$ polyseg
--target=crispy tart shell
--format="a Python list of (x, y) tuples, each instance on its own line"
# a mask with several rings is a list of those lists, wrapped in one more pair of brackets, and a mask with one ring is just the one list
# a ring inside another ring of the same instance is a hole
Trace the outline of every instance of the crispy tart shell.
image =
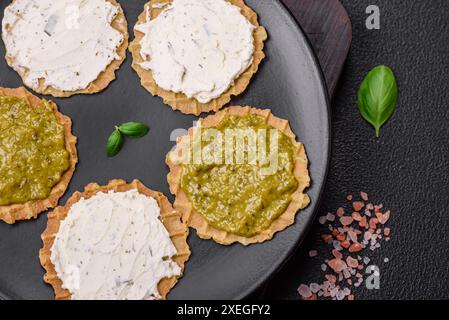
[[(126, 50), (128, 46), (128, 41), (129, 37), (127, 28), (128, 28), (127, 20), (119, 3), (115, 0), (105, 0), (110, 2), (115, 6), (119, 6), (119, 11), (112, 23), (112, 27), (124, 35), (124, 39), (121, 44), (117, 49), (117, 53), (121, 58), (118, 60), (113, 60), (99, 76), (84, 89), (73, 91), (62, 91), (45, 84), (45, 79), (40, 79), (38, 88), (29, 88), (40, 94), (47, 95), (51, 95), (55, 97), (68, 97), (79, 94), (94, 94), (103, 91), (116, 78), (115, 73), (116, 71), (124, 61), (126, 57)], [(14, 58), (6, 55), (6, 60), (9, 66), (13, 67), (14, 62)], [(18, 72), (24, 82), (26, 76), (26, 72)]]
[[(52, 189), (48, 199), (29, 201), (23, 204), (16, 204), (5, 206), (0, 206), (0, 220), (2, 220), (9, 224), (14, 224), (16, 221), (25, 220), (36, 218), (38, 214), (44, 212), (49, 208), (53, 208), (57, 205), (59, 200), (65, 192), (73, 175), (78, 159), (76, 146), (77, 138), (71, 133), (72, 125), (71, 119), (59, 112), (56, 104), (50, 101), (50, 105), (52, 108), (58, 122), (64, 127), (65, 143), (65, 147), (69, 154), (69, 169), (63, 174), (61, 179)], [(0, 88), (0, 95), (5, 96), (13, 96), (27, 101), (32, 106), (36, 106), (42, 103), (42, 100), (28, 92), (24, 87), (21, 87), (16, 89)]]
[[(130, 44), (129, 49), (132, 54), (133, 58), (132, 66), (139, 76), (141, 80), (141, 85), (154, 96), (158, 96), (162, 98), (165, 104), (170, 105), (174, 110), (178, 110), (185, 114), (191, 114), (198, 115), (204, 112), (218, 111), (231, 100), (231, 96), (236, 96), (244, 92), (248, 86), (252, 78), (257, 72), (260, 64), (265, 57), (264, 50), (264, 41), (266, 41), (268, 36), (264, 27), (260, 26), (257, 15), (252, 9), (247, 6), (243, 0), (226, 0), (242, 9), (241, 12), (256, 28), (254, 32), (254, 40), (255, 50), (253, 56), (253, 62), (251, 66), (235, 80), (234, 84), (225, 92), (221, 96), (206, 103), (200, 103), (194, 98), (188, 98), (185, 94), (168, 91), (161, 88), (157, 85), (152, 75), (151, 70), (145, 70), (139, 65), (144, 61), (140, 53), (141, 48), (140, 43), (145, 34), (135, 30), (135, 38)], [(163, 4), (173, 2), (170, 0), (152, 0), (144, 6), (145, 8), (138, 18), (138, 23), (146, 23), (146, 11), (149, 9), (151, 19), (155, 19), (165, 8), (154, 8), (153, 4)]]
[[(169, 233), (170, 237), (178, 252), (174, 259), (183, 271), (185, 264), (190, 256), (190, 250), (187, 243), (188, 227), (182, 222), (180, 213), (174, 210), (167, 198), (161, 193), (149, 189), (138, 180), (134, 180), (132, 183), (128, 184), (123, 180), (112, 180), (105, 186), (100, 186), (96, 183), (92, 183), (86, 186), (83, 192), (77, 192), (72, 195), (64, 206), (60, 206), (48, 215), (48, 220), (47, 227), (41, 236), (43, 243), (43, 247), (39, 253), (40, 262), (46, 272), (44, 277), (44, 281), (52, 286), (57, 300), (70, 300), (71, 296), (70, 292), (62, 287), (62, 282), (58, 277), (56, 273), (55, 268), (50, 258), (51, 252), (55, 237), (59, 230), (60, 224), (67, 216), (71, 207), (82, 198), (87, 199), (100, 192), (106, 192), (111, 191), (120, 192), (124, 192), (135, 189), (146, 196), (153, 197), (157, 202), (161, 210), (161, 218), (162, 222)], [(166, 299), (168, 293), (178, 280), (178, 276), (169, 278), (163, 278), (158, 285), (158, 289), (162, 299)]]
[(263, 110), (250, 107), (244, 107), (237, 106), (227, 108), (200, 121), (201, 128), (208, 128), (213, 127), (220, 123), (222, 119), (229, 115), (242, 116), (253, 114), (261, 116), (266, 119), (267, 124), (280, 131), (290, 138), (295, 148), (294, 158), (295, 162), (294, 174), (298, 182), (298, 189), (293, 193), (291, 202), (287, 209), (273, 222), (269, 228), (254, 236), (250, 237), (245, 237), (229, 233), (225, 231), (219, 230), (209, 225), (207, 221), (202, 215), (195, 211), (187, 196), (181, 187), (182, 173), (182, 165), (178, 160), (180, 155), (185, 155), (189, 147), (190, 142), (194, 140), (194, 128), (191, 128), (188, 135), (179, 138), (175, 149), (168, 154), (165, 161), (171, 170), (167, 177), (171, 192), (176, 198), (174, 204), (175, 209), (182, 213), (183, 220), (187, 225), (196, 229), (198, 236), (203, 239), (212, 239), (218, 243), (224, 245), (228, 245), (238, 242), (244, 245), (259, 243), (272, 239), (275, 233), (283, 230), (294, 223), (297, 212), (302, 209), (308, 206), (310, 202), (308, 195), (304, 193), (306, 188), (310, 185), (310, 179), (308, 169), (308, 161), (303, 144), (296, 141), (296, 136), (292, 131), (287, 120), (284, 120), (274, 116), (270, 110)]

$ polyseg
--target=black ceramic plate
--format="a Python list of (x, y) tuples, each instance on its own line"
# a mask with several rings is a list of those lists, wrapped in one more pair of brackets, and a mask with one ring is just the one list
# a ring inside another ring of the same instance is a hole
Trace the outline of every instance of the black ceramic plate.
[[(275, 115), (289, 120), (293, 130), (305, 145), (310, 161), (312, 185), (307, 191), (312, 200), (311, 206), (297, 215), (295, 224), (265, 243), (246, 247), (238, 244), (226, 247), (213, 242), (199, 239), (193, 229), (188, 239), (192, 254), (184, 275), (168, 297), (174, 299), (234, 299), (246, 297), (272, 275), (285, 261), (302, 239), (314, 216), (327, 172), (330, 140), (329, 125), (329, 110), (326, 89), (317, 61), (304, 34), (282, 4), (274, 0), (247, 0), (247, 4), (259, 14), (261, 23), (265, 26), (269, 34), (266, 50), (267, 57), (245, 94), (234, 99), (231, 104), (271, 108)], [(90, 182), (106, 183), (112, 178), (121, 178), (130, 181), (136, 177), (149, 187), (169, 195), (166, 177), (168, 170), (165, 164), (165, 155), (174, 146), (173, 136), (192, 126), (197, 117), (184, 115), (163, 104), (160, 98), (153, 97), (140, 85), (138, 77), (131, 68), (130, 54), (117, 73), (117, 79), (102, 93), (90, 96), (76, 96), (65, 99), (54, 99), (63, 113), (71, 117), (74, 123), (73, 132), (78, 138), (78, 149), (80, 161), (69, 189), (61, 203), (63, 204), (74, 191), (81, 190)], [(41, 214), (36, 221), (21, 222), (11, 226), (0, 222), (0, 297), (23, 299), (53, 299), (53, 290), (41, 280), (44, 273), (39, 263), (38, 252), (42, 244), (40, 236), (47, 224), (46, 214)], [(152, 131), (144, 139), (126, 142), (122, 151), (116, 158), (108, 159), (105, 153), (105, 142), (114, 125), (131, 120), (141, 121), (150, 125)], [(19, 87), (22, 83), (17, 74), (9, 68), (2, 57), (0, 61), (0, 87)], [(130, 27), (130, 34), (146, 0), (121, 1)], [(0, 5), (1, 18), (9, 1), (3, 0)], [(4, 56), (4, 45), (0, 45), (0, 57)]]

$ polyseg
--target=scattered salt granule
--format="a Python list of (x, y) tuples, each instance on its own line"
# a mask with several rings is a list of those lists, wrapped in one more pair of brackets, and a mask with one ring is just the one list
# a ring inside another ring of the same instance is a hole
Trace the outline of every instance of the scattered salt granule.
[(349, 267), (356, 268), (358, 267), (358, 260), (353, 258), (350, 256), (348, 256), (346, 260), (346, 262)]
[(328, 274), (326, 274), (325, 277), (329, 282), (334, 283), (338, 280), (337, 279), (334, 275)]
[(338, 208), (336, 213), (338, 217), (342, 217), (345, 213), (345, 212), (344, 208), (340, 207), (341, 208)]
[(345, 298), (345, 294), (343, 290), (339, 290), (341, 291), (338, 291), (336, 298), (337, 296), (337, 300), (343, 300)]
[(318, 252), (315, 250), (310, 250), (309, 253), (309, 257), (314, 257), (318, 255)]
[(359, 212), (353, 212), (352, 214), (352, 218), (356, 221), (358, 222), (361, 221), (362, 218)]
[(320, 217), (319, 218), (319, 223), (323, 225), (327, 222), (327, 220), (326, 216), (322, 216)]
[(348, 216), (344, 216), (340, 218), (340, 223), (344, 226), (346, 226), (351, 225), (354, 219), (351, 217)]
[(347, 266), (345, 262), (343, 260), (335, 258), (335, 259), (330, 260), (328, 264), (335, 272), (340, 272), (347, 268)]
[(311, 283), (309, 287), (312, 293), (318, 293), (321, 288), (321, 286), (319, 284), (315, 283)]
[(332, 252), (333, 256), (337, 259), (342, 259), (343, 257), (343, 256), (337, 249), (333, 249)]
[[(321, 236), (324, 243), (329, 246), (328, 254), (322, 254), (324, 262), (320, 265), (324, 278), (323, 284), (316, 283), (303, 284), (298, 288), (298, 292), (304, 300), (315, 300), (325, 298), (335, 300), (354, 300), (355, 296), (351, 289), (360, 287), (364, 280), (364, 270), (372, 260), (366, 255), (367, 251), (374, 251), (380, 248), (383, 241), (390, 241), (391, 228), (384, 226), (390, 219), (390, 211), (383, 211), (383, 204), (375, 205), (368, 201), (369, 197), (367, 193), (361, 192), (355, 196), (349, 194), (346, 198), (350, 205), (339, 207), (335, 213), (330, 212), (320, 217), (319, 222), (324, 226), (325, 231)], [(318, 250), (309, 250), (309, 256), (314, 257), (318, 255)], [(384, 258), (384, 263), (390, 262), (388, 258)]]
[(360, 243), (356, 243), (352, 244), (349, 248), (349, 252), (354, 253), (354, 252), (358, 252), (362, 250), (362, 245), (361, 247)]
[(365, 205), (365, 203), (361, 201), (356, 201), (352, 203), (354, 210), (355, 211), (360, 211)]
[(312, 295), (312, 293), (309, 287), (310, 286), (304, 285), (306, 284), (301, 284), (299, 288), (298, 289), (298, 293), (304, 298), (310, 298)]

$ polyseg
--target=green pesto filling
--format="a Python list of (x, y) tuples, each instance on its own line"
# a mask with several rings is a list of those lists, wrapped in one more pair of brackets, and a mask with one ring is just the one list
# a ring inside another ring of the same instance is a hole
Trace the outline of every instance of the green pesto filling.
[[(298, 187), (298, 183), (294, 175), (294, 161), (295, 147), (289, 137), (268, 125), (263, 117), (256, 115), (241, 116), (229, 116), (222, 120), (215, 128), (225, 136), (225, 129), (252, 129), (256, 132), (263, 131), (267, 132), (265, 140), (267, 153), (269, 155), (271, 130), (276, 130), (277, 136), (278, 163), (275, 171), (270, 174), (262, 174), (261, 168), (268, 168), (270, 163), (258, 161), (254, 163), (249, 161), (248, 148), (244, 146), (245, 162), (227, 162), (222, 161), (213, 163), (202, 161), (183, 164), (181, 186), (196, 211), (205, 218), (210, 225), (217, 229), (233, 234), (246, 237), (251, 237), (267, 229), (287, 208), (291, 201), (292, 195)], [(206, 150), (208, 145), (215, 142), (204, 138), (205, 130), (203, 130), (201, 144), (202, 150)], [(225, 159), (225, 142), (224, 138), (222, 142), (223, 148), (222, 159)], [(216, 143), (213, 147), (209, 146), (209, 150), (217, 150)], [(234, 140), (234, 148), (238, 148), (236, 140)], [(251, 139), (245, 138), (246, 143)]]
[(65, 147), (64, 127), (58, 122), (49, 101), (43, 101), (39, 106), (31, 106), (24, 100), (9, 96), (0, 96), (0, 205), (23, 204), (32, 200), (41, 200), (49, 197), (52, 189), (61, 179), (62, 175), (69, 167), (69, 155)]

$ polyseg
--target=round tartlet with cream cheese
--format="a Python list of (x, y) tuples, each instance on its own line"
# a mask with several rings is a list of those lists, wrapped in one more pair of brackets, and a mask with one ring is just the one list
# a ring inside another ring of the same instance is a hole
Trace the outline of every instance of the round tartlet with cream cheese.
[(77, 138), (71, 134), (72, 123), (70, 118), (60, 113), (55, 103), (46, 100), (42, 100), (28, 92), (24, 87), (14, 89), (0, 88), (0, 219), (9, 224), (13, 224), (17, 221), (36, 218), (38, 214), (56, 206), (66, 190), (73, 175), (78, 160), (76, 146)]
[(198, 125), (190, 129), (188, 135), (178, 138), (176, 148), (167, 155), (166, 159), (170, 172), (167, 177), (171, 192), (176, 196), (174, 207), (182, 213), (184, 222), (195, 229), (199, 237), (205, 239), (212, 239), (221, 244), (227, 245), (237, 242), (246, 245), (263, 242), (271, 239), (275, 233), (283, 230), (294, 223), (297, 212), (308, 206), (310, 199), (304, 191), (309, 185), (308, 161), (303, 144), (297, 142), (287, 120), (283, 120), (272, 115), (270, 110), (264, 110), (248, 107), (230, 107), (199, 121)]
[(141, 84), (153, 95), (159, 96), (175, 110), (179, 110), (183, 113), (199, 115), (203, 112), (217, 111), (229, 102), (231, 98), (244, 92), (265, 56), (263, 49), (267, 34), (265, 28), (259, 25), (257, 14), (241, 0), (151, 0), (145, 7), (134, 29), (135, 38), (129, 47), (134, 60), (132, 65), (141, 79)]
[(108, 185), (89, 184), (82, 193), (76, 192), (68, 201), (65, 206), (59, 207), (49, 214), (47, 228), (41, 236), (44, 244), (39, 254), (41, 263), (46, 270), (45, 281), (53, 286), (56, 299), (121, 300), (142, 300), (165, 299), (171, 289), (182, 275), (184, 266), (190, 255), (189, 247), (187, 243), (188, 227), (182, 223), (180, 214), (175, 210), (163, 194), (150, 190), (137, 180), (129, 184), (122, 180), (111, 180)]
[(99, 92), (106, 88), (115, 78), (115, 72), (125, 59), (128, 42), (127, 22), (120, 4), (115, 0), (13, 0), (11, 4), (5, 9), (2, 24), (2, 36), (6, 49), (6, 61), (21, 77), (26, 86), (41, 94), (51, 95), (57, 97), (67, 97), (77, 94), (91, 94)]

